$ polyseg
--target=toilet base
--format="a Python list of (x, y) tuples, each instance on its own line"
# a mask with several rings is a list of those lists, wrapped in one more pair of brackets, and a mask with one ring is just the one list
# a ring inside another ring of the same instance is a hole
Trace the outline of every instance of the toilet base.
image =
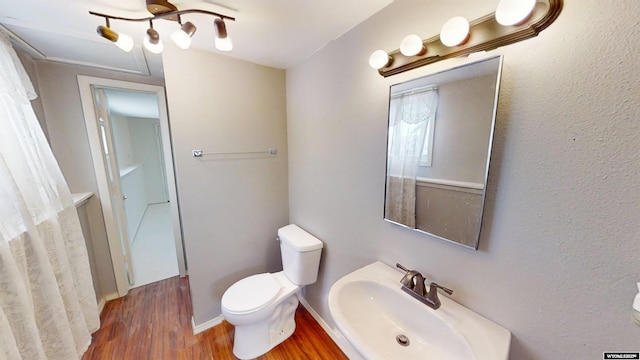
[(291, 336), (295, 330), (295, 312), (299, 302), (296, 295), (293, 294), (277, 305), (272, 314), (267, 318), (257, 323), (245, 325), (235, 326), (235, 330), (233, 350), (234, 355), (240, 359), (252, 359), (264, 354)]

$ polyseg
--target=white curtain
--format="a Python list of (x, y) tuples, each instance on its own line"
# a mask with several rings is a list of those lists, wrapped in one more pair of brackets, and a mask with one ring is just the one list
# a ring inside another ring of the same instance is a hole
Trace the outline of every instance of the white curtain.
[(36, 118), (29, 100), (37, 96), (6, 34), (0, 32), (0, 300), (0, 360), (7, 359), (56, 359), (67, 360), (81, 357), (91, 342), (91, 333), (99, 328), (98, 310), (89, 267), (87, 251), (77, 215), (69, 190)]
[(425, 145), (425, 139), (429, 125), (435, 121), (435, 117), (438, 98), (437, 89), (433, 88), (426, 88), (421, 90), (392, 95), (390, 103), (388, 151), (385, 209), (385, 218), (398, 223), (414, 228), (416, 224), (415, 217), (416, 179), (421, 156)]

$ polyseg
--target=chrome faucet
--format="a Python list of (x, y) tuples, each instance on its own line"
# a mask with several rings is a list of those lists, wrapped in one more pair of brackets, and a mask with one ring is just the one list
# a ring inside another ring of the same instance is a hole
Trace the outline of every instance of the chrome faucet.
[(453, 290), (441, 286), (434, 282), (430, 283), (429, 287), (429, 291), (426, 291), (425, 286), (425, 278), (421, 273), (415, 270), (410, 270), (398, 263), (395, 265), (406, 273), (400, 281), (402, 285), (401, 289), (411, 295), (411, 296), (435, 310), (441, 306), (441, 303), (438, 297), (438, 288), (450, 295), (453, 293)]

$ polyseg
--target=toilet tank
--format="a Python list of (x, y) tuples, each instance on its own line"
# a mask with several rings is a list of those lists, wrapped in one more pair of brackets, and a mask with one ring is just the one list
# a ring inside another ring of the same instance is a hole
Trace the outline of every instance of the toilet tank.
[(280, 246), (284, 272), (288, 279), (297, 285), (308, 285), (316, 282), (323, 243), (318, 239), (296, 225), (292, 224), (278, 229), (278, 236), (280, 240)]

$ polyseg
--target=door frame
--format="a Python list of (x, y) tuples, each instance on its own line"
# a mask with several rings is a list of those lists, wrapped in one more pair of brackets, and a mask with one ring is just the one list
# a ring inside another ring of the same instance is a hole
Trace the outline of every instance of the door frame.
[(114, 210), (110, 194), (109, 186), (104, 159), (102, 154), (101, 139), (98, 128), (92, 88), (94, 86), (152, 93), (156, 94), (159, 111), (159, 118), (164, 159), (164, 167), (169, 195), (173, 230), (180, 277), (184, 277), (187, 273), (178, 201), (173, 159), (173, 155), (165, 93), (165, 89), (161, 86), (88, 76), (78, 75), (77, 77), (82, 105), (98, 188), (105, 224), (118, 295), (123, 296), (127, 294), (130, 288), (125, 268), (124, 254), (122, 252)]

